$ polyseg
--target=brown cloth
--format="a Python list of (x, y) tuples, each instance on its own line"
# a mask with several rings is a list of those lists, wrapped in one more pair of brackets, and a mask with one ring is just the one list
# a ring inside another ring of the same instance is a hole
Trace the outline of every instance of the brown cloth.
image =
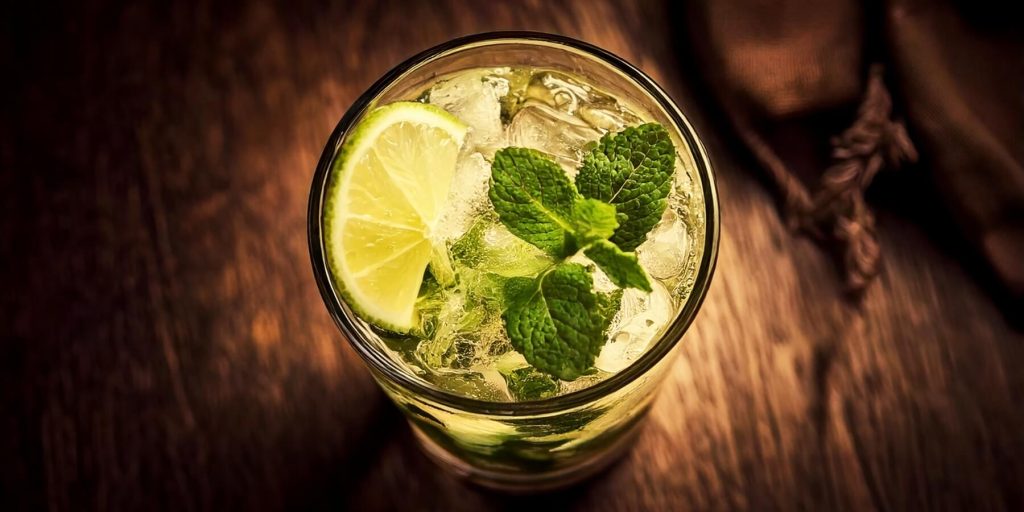
[(691, 3), (687, 10), (697, 62), (739, 137), (779, 188), (789, 225), (837, 248), (850, 290), (861, 291), (878, 271), (880, 254), (873, 217), (863, 194), (877, 172), (922, 159), (918, 172), (930, 177), (963, 234), (978, 250), (1013, 298), (1024, 298), (1024, 34), (1014, 5), (980, 0), (968, 2), (895, 0), (881, 3), (866, 3), (850, 0), (702, 0)]

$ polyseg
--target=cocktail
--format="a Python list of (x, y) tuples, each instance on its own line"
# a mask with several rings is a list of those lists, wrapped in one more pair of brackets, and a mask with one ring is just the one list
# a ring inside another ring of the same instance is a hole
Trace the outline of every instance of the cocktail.
[(479, 483), (499, 488), (533, 490), (567, 484), (603, 467), (627, 447), (672, 359), (668, 357), (695, 315), (709, 285), (717, 250), (718, 216), (713, 177), (704, 149), (686, 119), (661, 89), (636, 68), (603, 50), (563, 37), (531, 33), (493, 33), (454, 40), (409, 59), (384, 76), (352, 106), (330, 138), (314, 177), (309, 216), (310, 249), (318, 285), (331, 314), (383, 389), (405, 414), (426, 452), (444, 466)]

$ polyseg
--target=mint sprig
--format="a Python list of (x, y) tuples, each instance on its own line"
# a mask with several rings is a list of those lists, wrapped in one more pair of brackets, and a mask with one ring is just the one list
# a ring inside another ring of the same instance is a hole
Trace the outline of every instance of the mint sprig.
[(606, 294), (593, 291), (592, 268), (564, 261), (581, 251), (603, 271), (616, 286), (651, 291), (651, 283), (632, 250), (641, 244), (664, 212), (676, 153), (666, 130), (654, 122), (604, 136), (595, 148), (585, 156), (574, 185), (550, 156), (531, 149), (511, 147), (497, 151), (493, 162), (489, 196), (500, 221), (515, 235), (542, 250), (555, 259), (555, 264), (535, 278), (514, 277), (505, 284), (506, 309), (502, 315), (512, 345), (536, 369), (566, 381), (575, 379), (592, 366), (605, 341), (607, 329), (618, 308), (622, 293)]

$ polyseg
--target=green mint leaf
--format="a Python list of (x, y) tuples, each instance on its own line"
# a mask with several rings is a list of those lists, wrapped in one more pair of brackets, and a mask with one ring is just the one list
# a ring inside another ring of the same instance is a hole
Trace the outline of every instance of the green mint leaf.
[(620, 309), (623, 293), (623, 289), (618, 289), (611, 292), (598, 292), (598, 311), (602, 318), (607, 319), (606, 330), (608, 325)]
[(558, 384), (551, 376), (529, 367), (525, 367), (513, 371), (509, 374), (504, 376), (509, 391), (517, 401), (532, 400), (536, 400), (551, 397), (558, 393)]
[(624, 251), (632, 251), (644, 241), (648, 232), (658, 223), (667, 205), (666, 198), (670, 190), (675, 161), (675, 150), (667, 130), (656, 122), (633, 127), (629, 127), (620, 132), (603, 136), (597, 147), (584, 156), (583, 164), (576, 178), (576, 187), (584, 197), (596, 199), (615, 205), (619, 216), (619, 227), (610, 240)]
[(524, 356), (528, 363), (539, 370), (564, 380), (574, 380), (591, 367), (605, 342), (605, 332), (612, 318), (608, 313), (612, 298), (594, 293), (592, 277), (584, 266), (572, 263), (562, 263), (535, 279), (523, 278), (510, 278), (505, 287), (507, 309), (503, 315), (507, 332), (514, 348)]
[(567, 236), (573, 228), (573, 210), (578, 194), (560, 166), (542, 153), (531, 149), (510, 147), (498, 151), (493, 159), (489, 193), (490, 199), (501, 221), (512, 233), (555, 257), (563, 257), (568, 255), (566, 243)]
[(574, 205), (573, 214), (573, 234), (578, 248), (597, 240), (605, 240), (612, 236), (618, 226), (615, 207), (607, 203), (594, 199), (578, 199)]
[(622, 251), (614, 244), (606, 240), (598, 240), (584, 250), (585, 255), (593, 261), (609, 278), (615, 285), (623, 288), (628, 287), (636, 288), (648, 292), (653, 291), (648, 277), (639, 263), (635, 253)]

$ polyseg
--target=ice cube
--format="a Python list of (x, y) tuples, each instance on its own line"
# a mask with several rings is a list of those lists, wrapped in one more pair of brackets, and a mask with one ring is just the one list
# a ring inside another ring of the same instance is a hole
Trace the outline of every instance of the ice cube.
[(595, 128), (604, 131), (618, 130), (627, 125), (640, 124), (642, 120), (628, 111), (613, 97), (601, 92), (566, 75), (554, 72), (542, 72), (533, 76), (526, 90), (525, 98), (542, 102), (563, 112), (576, 116)]
[(511, 348), (501, 317), (501, 309), (495, 306), (497, 302), (487, 302), (474, 307), (485, 310), (485, 316), (484, 320), (471, 335), (475, 350), (473, 364), (475, 368), (486, 367), (491, 367), (494, 358), (501, 355)]
[(501, 302), (496, 299), (481, 299), (475, 290), (471, 290), (472, 283), (462, 279), (454, 289), (437, 287), (430, 298), (421, 298), (419, 302), (422, 330), (425, 339), (421, 340), (415, 350), (416, 357), (422, 365), (433, 370), (454, 369), (467, 369), (492, 360), (492, 344), (505, 337), (501, 317)]
[(594, 98), (592, 89), (588, 86), (579, 83), (573, 79), (560, 73), (550, 72), (541, 72), (533, 76), (526, 91), (526, 98), (544, 103), (560, 111), (570, 114), (576, 114), (577, 110), (581, 105), (591, 102)]
[(602, 93), (563, 74), (552, 72), (542, 72), (534, 75), (522, 96), (516, 94), (515, 109), (506, 109), (514, 113), (509, 124), (509, 140), (512, 145), (532, 148), (552, 155), (572, 177), (581, 162), (584, 151), (599, 140), (604, 133), (622, 129), (625, 125), (639, 124), (641, 120), (623, 109), (614, 98)]
[(418, 308), (424, 333), (428, 337), (420, 341), (415, 350), (416, 357), (427, 368), (435, 369), (450, 367), (454, 354), (452, 348), (463, 326), (470, 327), (482, 320), (465, 313), (474, 311), (465, 309), (465, 297), (460, 290), (435, 287), (430, 294), (419, 299)]
[(584, 106), (579, 109), (577, 115), (591, 126), (605, 132), (616, 132), (621, 130), (628, 125), (642, 124), (642, 120), (618, 108), (617, 105), (610, 105), (598, 106)]
[(501, 101), (509, 92), (509, 80), (497, 75), (502, 70), (482, 70), (462, 74), (453, 78), (438, 82), (429, 92), (429, 102), (442, 108), (453, 114), (469, 126), (467, 146), (475, 150), (490, 154), (504, 146), (504, 136), (501, 118)]
[(684, 269), (686, 261), (688, 242), (688, 236), (685, 224), (676, 212), (671, 209), (667, 209), (660, 222), (647, 236), (647, 240), (638, 247), (636, 251), (639, 262), (651, 276), (660, 279), (668, 279), (678, 276)]
[(459, 157), (456, 170), (453, 176), (445, 208), (433, 230), (432, 237), (438, 241), (453, 241), (464, 235), (475, 220), (485, 211), (490, 209), (488, 194), (490, 172), (490, 163), (478, 151)]
[(513, 117), (509, 127), (510, 145), (535, 149), (553, 156), (572, 177), (581, 163), (585, 146), (598, 140), (602, 134), (585, 122), (565, 112), (536, 100), (528, 100)]
[(621, 331), (606, 343), (595, 362), (595, 366), (610, 373), (616, 373), (624, 369), (642, 354), (646, 348), (649, 341), (625, 331)]
[(485, 216), (477, 221), (452, 247), (452, 255), (456, 263), (480, 272), (505, 277), (533, 277), (545, 268), (553, 264), (552, 260), (536, 247), (515, 236), (504, 226), (496, 221), (494, 217)]
[(651, 280), (653, 291), (649, 293), (630, 288), (624, 291), (619, 311), (609, 329), (610, 337), (595, 362), (596, 369), (610, 373), (616, 373), (626, 368), (642, 355), (660, 332), (671, 321), (674, 307), (670, 293), (659, 281)]

